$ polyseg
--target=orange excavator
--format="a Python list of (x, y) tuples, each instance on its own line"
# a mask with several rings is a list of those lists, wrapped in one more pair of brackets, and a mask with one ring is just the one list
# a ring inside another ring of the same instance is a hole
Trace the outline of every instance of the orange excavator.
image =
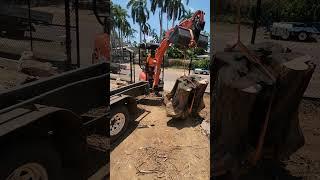
[(181, 21), (180, 24), (171, 29), (168, 30), (165, 35), (159, 46), (154, 53), (149, 53), (146, 60), (144, 68), (142, 68), (142, 71), (139, 76), (139, 80), (148, 81), (151, 91), (158, 92), (160, 91), (159, 85), (161, 69), (161, 65), (163, 62), (164, 56), (168, 48), (173, 44), (180, 49), (186, 49), (191, 48), (198, 47), (206, 49), (208, 44), (208, 37), (200, 33), (204, 28), (205, 24), (204, 17), (205, 13), (201, 10), (197, 10), (191, 18)]

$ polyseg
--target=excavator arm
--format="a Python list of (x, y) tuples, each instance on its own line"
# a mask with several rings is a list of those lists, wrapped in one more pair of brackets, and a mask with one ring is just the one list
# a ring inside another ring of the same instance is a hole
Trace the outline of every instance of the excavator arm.
[(156, 52), (153, 58), (150, 53), (147, 58), (147, 62), (148, 66), (154, 67), (154, 71), (152, 89), (156, 89), (158, 86), (160, 80), (161, 66), (165, 54), (170, 45), (174, 44), (180, 48), (185, 49), (189, 48), (198, 47), (206, 48), (208, 43), (208, 38), (200, 33), (204, 28), (205, 24), (204, 18), (205, 12), (198, 10), (193, 15), (191, 18), (184, 20), (177, 26), (167, 31), (164, 37), (156, 51)]

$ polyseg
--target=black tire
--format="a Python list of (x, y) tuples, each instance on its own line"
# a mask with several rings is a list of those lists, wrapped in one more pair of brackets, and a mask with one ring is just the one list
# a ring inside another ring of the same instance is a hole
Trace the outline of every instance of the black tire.
[[(120, 136), (122, 136), (128, 127), (130, 119), (129, 118), (129, 113), (127, 108), (123, 105), (124, 106), (119, 106), (111, 107), (110, 125), (110, 136), (111, 142), (113, 142), (117, 140)], [(123, 126), (117, 134), (111, 134), (112, 123), (120, 123), (113, 120), (119, 118), (123, 118), (123, 117), (119, 117), (119, 114), (120, 116), (124, 116), (124, 125)], [(116, 117), (117, 115), (118, 117)], [(112, 121), (114, 122), (111, 122)]]
[(62, 172), (62, 168), (59, 154), (55, 151), (53, 147), (48, 143), (40, 141), (35, 142), (26, 142), (16, 145), (9, 146), (4, 150), (1, 151), (1, 157), (0, 179), (6, 180), (14, 171), (19, 169), (20, 167), (29, 163), (36, 163), (44, 168), (48, 176), (48, 180), (59, 180), (63, 179)]
[(298, 40), (300, 41), (304, 41), (308, 40), (309, 36), (307, 32), (301, 31), (303, 32), (299, 32), (297, 38), (298, 36)]
[(281, 38), (284, 40), (289, 40), (291, 36), (290, 32), (288, 31), (287, 31), (281, 35)]

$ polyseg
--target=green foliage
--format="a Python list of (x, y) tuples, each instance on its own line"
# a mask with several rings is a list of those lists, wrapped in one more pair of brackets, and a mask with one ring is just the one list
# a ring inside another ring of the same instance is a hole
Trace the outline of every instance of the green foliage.
[(170, 58), (182, 58), (185, 56), (183, 54), (178, 48), (174, 47), (170, 47), (167, 51), (169, 59)]
[[(165, 67), (185, 68), (187, 68), (189, 67), (190, 59), (186, 60), (180, 59), (165, 59), (164, 64)], [(207, 59), (194, 59), (193, 58), (191, 67), (194, 69), (194, 68), (198, 68), (209, 69), (210, 62), (209, 58), (205, 58)]]
[(204, 59), (200, 60), (196, 60), (192, 61), (192, 68), (198, 68), (209, 69), (210, 62), (209, 59)]
[[(271, 22), (282, 21), (302, 21), (300, 22), (320, 21), (320, 0), (271, 0), (269, 1), (262, 1), (261, 10), (261, 24), (266, 24)], [(223, 18), (220, 20), (227, 22), (232, 22), (232, 23), (236, 22), (236, 13), (235, 8), (233, 4), (225, 2), (223, 5), (223, 9), (218, 14)], [(253, 3), (247, 4), (246, 7), (242, 7), (241, 11), (242, 17), (242, 22), (246, 22), (251, 23), (255, 15), (256, 7), (255, 0)], [(232, 13), (229, 11), (232, 10)]]
[(165, 63), (165, 67), (174, 67), (178, 68), (177, 67), (179, 68), (188, 67), (189, 63), (189, 62), (188, 60), (178, 59), (171, 59), (167, 60), (167, 63)]
[(206, 49), (200, 48), (195, 48), (194, 50), (194, 54), (197, 55), (204, 55), (206, 53), (205, 50)]

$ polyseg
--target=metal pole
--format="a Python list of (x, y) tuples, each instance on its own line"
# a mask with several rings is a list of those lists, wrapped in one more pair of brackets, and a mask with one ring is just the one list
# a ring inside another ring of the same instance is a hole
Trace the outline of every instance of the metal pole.
[(162, 69), (163, 73), (162, 71), (162, 80), (164, 85), (164, 74), (165, 62), (165, 58), (163, 56), (163, 58), (162, 67), (163, 65)]
[(238, 8), (237, 11), (237, 19), (238, 27), (237, 25), (238, 35), (237, 33), (238, 37), (238, 41), (239, 43), (241, 39), (240, 38), (241, 24), (241, 5), (240, 0), (238, 0), (237, 3)]
[(135, 54), (133, 52), (133, 66), (134, 70), (132, 71), (134, 71), (133, 76), (134, 74), (134, 84), (136, 82), (135, 77), (136, 79), (135, 75), (136, 71), (135, 70), (135, 61), (134, 57), (135, 59)]
[(31, 4), (30, 0), (28, 0), (28, 11), (29, 25), (29, 29), (30, 43), (30, 50), (33, 51), (33, 42), (32, 29), (31, 14)]
[(133, 64), (132, 59), (132, 54), (133, 53), (129, 52), (130, 60), (130, 75), (131, 83), (133, 83), (133, 73), (132, 75), (133, 71), (133, 67), (132, 62)]
[(70, 68), (71, 62), (71, 46), (70, 29), (70, 15), (69, 0), (65, 0), (65, 22), (66, 32), (65, 30), (66, 34), (66, 53), (67, 57), (66, 64), (67, 68)]
[(80, 47), (79, 43), (80, 45), (79, 38), (80, 40), (79, 35), (79, 13), (78, 9), (79, 5), (79, 1), (77, 0), (75, 0), (75, 8), (76, 24), (76, 38), (77, 54), (77, 67), (80, 67)]
[(251, 44), (254, 44), (255, 42), (256, 35), (256, 31), (258, 26), (259, 18), (260, 20), (261, 10), (261, 0), (257, 0), (256, 12), (254, 18), (253, 32), (252, 33)]
[(190, 73), (192, 66), (192, 57), (191, 57), (189, 65), (189, 70), (188, 75), (190, 75)]

